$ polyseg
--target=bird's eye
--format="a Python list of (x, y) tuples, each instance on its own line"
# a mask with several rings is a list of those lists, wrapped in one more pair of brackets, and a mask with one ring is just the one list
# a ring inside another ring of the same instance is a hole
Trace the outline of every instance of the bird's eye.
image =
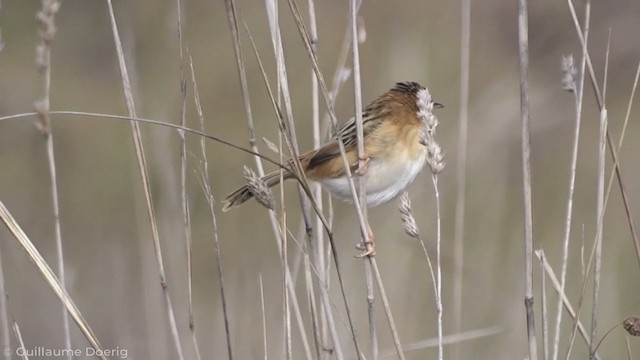
[(435, 102), (433, 103), (434, 109), (439, 109), (444, 108), (444, 105), (440, 104), (442, 103)]

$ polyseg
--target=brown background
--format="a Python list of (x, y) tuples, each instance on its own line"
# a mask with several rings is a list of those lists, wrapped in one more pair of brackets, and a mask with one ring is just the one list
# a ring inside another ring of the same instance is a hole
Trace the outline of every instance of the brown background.
[[(129, 125), (106, 119), (53, 116), (68, 290), (106, 348), (126, 348), (134, 359), (176, 359), (166, 319)], [(526, 355), (523, 270), (522, 210), (516, 8), (515, 1), (472, 1), (468, 187), (463, 289), (463, 331), (501, 325), (503, 333), (459, 345), (461, 359), (523, 359)], [(441, 123), (437, 137), (446, 151), (447, 166), (440, 176), (443, 217), (443, 263), (445, 335), (452, 330), (453, 257), (452, 252), (460, 65), (460, 10), (458, 1), (365, 1), (361, 10), (367, 38), (360, 46), (363, 98), (365, 103), (400, 80), (416, 80), (428, 86), (436, 99), (447, 107), (437, 113)], [(534, 223), (535, 249), (544, 248), (552, 266), (559, 273), (574, 115), (572, 95), (561, 89), (560, 55), (582, 52), (565, 2), (545, 0), (530, 3), (531, 101)], [(269, 358), (282, 357), (282, 300), (280, 260), (265, 211), (254, 202), (230, 213), (217, 212), (234, 348), (238, 359), (263, 358), (259, 276), (264, 277)], [(52, 109), (127, 114), (106, 2), (66, 0), (56, 18), (58, 29), (52, 48)], [(115, 1), (115, 9), (132, 77), (138, 116), (178, 124), (180, 109), (177, 10), (174, 1)], [(246, 124), (232, 44), (223, 1), (183, 1), (184, 36), (192, 53), (208, 132), (243, 146), (247, 144)], [(52, 209), (44, 142), (31, 117), (0, 122), (0, 200), (4, 202), (48, 261), (55, 266)], [(378, 261), (403, 342), (407, 343), (437, 336), (432, 286), (418, 243), (404, 235), (395, 201), (369, 211), (378, 242)], [(188, 330), (186, 259), (180, 208), (179, 138), (173, 130), (144, 125), (143, 130), (170, 289), (186, 357), (194, 356)], [(640, 2), (633, 0), (594, 1), (590, 49), (597, 75), (602, 82), (607, 35), (611, 29), (611, 54), (607, 97), (611, 134), (618, 140), (640, 54)], [(195, 319), (201, 351), (206, 359), (226, 359), (210, 217), (198, 179), (198, 138), (190, 136), (189, 191), (193, 226)], [(34, 65), (34, 51), (38, 38), (35, 16), (40, 2), (4, 0), (0, 12), (0, 27), (5, 46), (0, 55), (0, 116), (30, 112), (43, 87)], [(7, 230), (0, 230), (0, 249), (11, 309), (29, 346), (61, 347), (63, 343), (60, 303)], [(618, 189), (615, 184), (605, 220), (601, 303), (599, 309), (600, 334), (640, 310), (638, 267)], [(579, 249), (584, 238), (587, 256), (595, 231), (597, 111), (591, 87), (586, 88), (570, 254), (567, 293), (576, 305), (581, 282)], [(281, 2), (280, 19), (300, 148), (311, 149), (310, 65), (286, 2)], [(359, 235), (352, 206), (335, 203), (335, 231), (359, 337), (366, 346), (368, 336), (362, 261), (351, 258)], [(347, 22), (347, 1), (317, 1), (320, 64), (326, 78), (331, 79)], [(242, 183), (242, 165), (253, 165), (252, 157), (209, 141), (210, 176), (217, 201)], [(257, 135), (277, 142), (276, 120), (246, 36), (242, 34)], [(640, 173), (637, 164), (639, 126), (635, 107), (620, 158), (636, 222), (640, 221)], [(252, 31), (272, 82), (276, 76), (264, 2), (238, 1), (240, 12)], [(435, 250), (434, 201), (430, 178), (425, 172), (410, 188), (416, 217), (432, 254)], [(601, 344), (601, 353), (607, 359), (626, 357), (625, 332), (617, 329)], [(352, 81), (348, 81), (337, 101), (337, 114), (345, 120), (353, 113)], [(294, 185), (287, 188), (289, 227), (297, 235), (299, 226), (298, 204)], [(380, 305), (377, 310), (382, 350), (393, 349)], [(536, 261), (536, 315), (540, 331), (540, 271)], [(345, 327), (339, 323), (345, 354), (354, 355)], [(198, 125), (189, 87), (188, 122), (192, 128)], [(565, 314), (562, 329), (563, 357), (571, 329)], [(435, 348), (409, 354), (410, 359), (435, 358)], [(582, 340), (577, 338), (574, 359), (587, 357)], [(74, 346), (85, 347), (85, 340), (72, 324)], [(302, 358), (297, 332), (294, 327), (294, 359)], [(640, 342), (632, 337), (632, 353), (640, 358)], [(583, 320), (588, 327), (591, 301), (587, 299)], [(343, 304), (334, 285), (331, 298)], [(307, 15), (307, 2), (298, 1), (303, 13)], [(548, 308), (555, 313), (555, 295)], [(583, 3), (576, 2), (582, 19)]]

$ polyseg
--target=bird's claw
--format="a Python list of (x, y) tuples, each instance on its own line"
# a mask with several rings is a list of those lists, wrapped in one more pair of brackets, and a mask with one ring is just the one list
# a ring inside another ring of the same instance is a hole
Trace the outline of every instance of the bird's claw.
[(359, 157), (358, 161), (358, 165), (355, 171), (356, 174), (360, 176), (364, 176), (367, 172), (369, 163), (371, 159), (371, 157), (366, 155), (362, 157)]
[(359, 242), (356, 246), (355, 245), (356, 249), (363, 251), (359, 254), (354, 256), (354, 257), (359, 258), (361, 258), (369, 256), (375, 256), (376, 254), (376, 249), (375, 242), (373, 238), (374, 237), (368, 237), (364, 242), (360, 243)]

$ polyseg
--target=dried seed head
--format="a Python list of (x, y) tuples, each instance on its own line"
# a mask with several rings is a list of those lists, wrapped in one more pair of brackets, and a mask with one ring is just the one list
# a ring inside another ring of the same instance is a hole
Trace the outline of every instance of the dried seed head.
[(438, 174), (443, 170), (445, 166), (444, 157), (444, 153), (440, 145), (431, 136), (431, 139), (427, 141), (426, 145), (427, 149), (427, 162), (429, 165), (433, 174)]
[(576, 74), (578, 73), (573, 56), (572, 54), (567, 56), (562, 56), (561, 64), (561, 68), (563, 75), (561, 83), (563, 90), (571, 92), (575, 92), (577, 88)]
[(435, 137), (436, 129), (439, 123), (437, 117), (433, 114), (434, 102), (427, 88), (421, 90), (416, 94), (417, 100), (417, 105), (419, 109), (417, 115), (421, 120), (424, 127), (420, 137), (420, 142), (426, 146), (427, 150), (427, 161), (433, 173), (436, 174), (442, 171), (445, 165), (444, 160), (444, 154), (440, 145), (436, 142)]
[(424, 88), (417, 92), (416, 96), (417, 98), (417, 105), (419, 110), (417, 114), (424, 124), (425, 127), (431, 132), (435, 132), (435, 128), (437, 127), (438, 123), (437, 119), (433, 113), (434, 103), (431, 95), (428, 89)]
[(624, 320), (623, 325), (624, 328), (630, 335), (635, 336), (640, 336), (640, 317), (636, 316), (631, 316)]
[(401, 219), (404, 225), (404, 229), (408, 236), (419, 239), (419, 230), (416, 223), (415, 219), (412, 213), (411, 202), (407, 191), (402, 194), (399, 209), (401, 215)]
[(243, 175), (247, 183), (248, 189), (258, 202), (268, 209), (273, 210), (275, 209), (275, 201), (271, 190), (262, 179), (258, 177), (256, 173), (251, 169), (246, 166), (244, 168)]

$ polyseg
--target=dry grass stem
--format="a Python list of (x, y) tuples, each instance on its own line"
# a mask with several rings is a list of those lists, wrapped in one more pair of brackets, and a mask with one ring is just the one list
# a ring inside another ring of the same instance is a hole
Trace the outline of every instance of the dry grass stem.
[[(604, 217), (605, 178), (606, 162), (606, 151), (608, 127), (608, 119), (606, 105), (603, 101), (603, 105), (600, 112), (599, 140), (598, 145), (598, 165), (597, 169), (598, 178), (597, 182), (596, 215), (597, 223), (595, 243), (596, 247), (594, 273), (592, 312), (591, 325), (591, 341), (590, 354), (595, 353), (594, 345), (597, 341), (597, 332), (598, 328), (597, 313), (599, 302), (600, 281), (602, 265), (603, 224), (599, 219)], [(609, 39), (606, 54), (603, 100), (605, 101), (608, 66), (610, 37)]]
[[(438, 324), (438, 334), (439, 344), (438, 359), (443, 360), (443, 345), (442, 341), (443, 337), (443, 314), (442, 291), (442, 281), (441, 258), (441, 220), (440, 199), (437, 172), (432, 168), (432, 179), (436, 200), (436, 220), (437, 224), (436, 229), (436, 276), (437, 302)], [(444, 163), (442, 161), (442, 167), (444, 167)]]
[(401, 197), (399, 209), (406, 233), (419, 241), (426, 259), (429, 271), (434, 288), (434, 295), (436, 303), (436, 308), (438, 316), (438, 358), (443, 359), (443, 346), (444, 344), (442, 316), (443, 312), (441, 293), (441, 278), (440, 255), (440, 216), (439, 193), (437, 185), (437, 176), (434, 172), (432, 176), (437, 202), (436, 206), (437, 214), (437, 276), (434, 271), (425, 243), (421, 236), (414, 217), (408, 192), (404, 192)]
[[(45, 137), (48, 168), (51, 185), (52, 206), (54, 221), (54, 232), (56, 248), (57, 270), (62, 286), (66, 287), (66, 281), (60, 215), (57, 173), (53, 138), (50, 120), (51, 62), (51, 46), (56, 33), (55, 16), (62, 4), (56, 0), (42, 0), (42, 8), (37, 14), (40, 41), (36, 48), (36, 63), (38, 71), (43, 75), (43, 97), (35, 103), (35, 108), (38, 115), (37, 127)], [(62, 311), (63, 330), (65, 345), (65, 349), (71, 349), (71, 338), (68, 314), (63, 306)], [(71, 360), (71, 354), (66, 357)]]
[[(255, 55), (272, 105), (277, 117), (281, 134), (283, 135), (290, 153), (294, 153), (290, 139), (286, 130), (286, 125), (283, 120), (283, 116), (270, 87), (268, 79), (254, 41), (246, 23), (244, 24)], [(330, 241), (333, 241), (333, 236), (326, 220), (318, 208), (317, 204), (313, 198), (304, 172), (298, 158), (294, 157), (291, 162), (293, 166), (289, 169), (296, 177), (300, 186), (309, 198), (309, 202), (313, 208), (317, 216), (321, 219), (324, 229), (327, 231)], [(336, 355), (340, 360), (343, 356), (339, 344), (338, 334), (331, 313), (328, 319), (328, 321)], [(298, 317), (300, 331), (302, 335), (305, 349), (308, 358), (311, 358), (311, 354), (306, 337), (301, 317)], [(289, 278), (286, 283), (288, 283), (292, 296), (296, 297), (289, 270), (286, 270)], [(322, 293), (322, 300), (327, 308), (330, 301), (327, 291)], [(340, 283), (342, 284), (341, 275), (338, 264), (337, 254), (334, 252), (334, 259), (336, 263), (337, 272)], [(294, 301), (295, 310), (298, 307), (296, 298)], [(343, 290), (343, 297), (346, 302), (346, 296)], [(349, 315), (349, 310), (347, 305), (347, 312)], [(279, 250), (281, 250), (280, 245), (279, 243)]]
[[(441, 342), (445, 345), (457, 344), (468, 341), (496, 335), (504, 332), (506, 329), (496, 326), (482, 329), (468, 331), (451, 335), (444, 336)], [(425, 349), (439, 346), (440, 339), (436, 338), (431, 338), (410, 343), (403, 345), (405, 353), (417, 351)], [(396, 353), (394, 348), (393, 350), (383, 350), (381, 356), (382, 359), (393, 358)]]
[(519, 46), (520, 90), (522, 145), (523, 184), (524, 206), (524, 247), (525, 257), (524, 261), (525, 273), (525, 294), (524, 298), (526, 314), (527, 324), (528, 348), (529, 360), (537, 360), (537, 345), (534, 320), (533, 300), (533, 270), (532, 266), (533, 248), (533, 234), (531, 180), (530, 131), (529, 97), (528, 86), (529, 58), (528, 35), (528, 27), (527, 0), (518, 0), (518, 24)]
[[(160, 279), (160, 285), (164, 296), (166, 309), (173, 341), (179, 359), (184, 359), (181, 342), (179, 336), (173, 307), (167, 283), (159, 236), (149, 178), (148, 171), (141, 134), (138, 122), (132, 121), (131, 126), (138, 168), (141, 177), (146, 206), (152, 232), (153, 242)], [(121, 41), (115, 17), (112, 1), (108, 0), (108, 4), (110, 20), (114, 41), (116, 47), (119, 66), (128, 113), (130, 117), (136, 117), (135, 105)]]
[[(427, 157), (426, 161), (430, 168), (432, 173), (432, 180), (436, 201), (436, 277), (435, 281), (436, 295), (436, 302), (438, 317), (438, 337), (441, 341), (443, 337), (443, 327), (442, 280), (440, 256), (441, 256), (441, 222), (440, 199), (437, 174), (445, 168), (444, 153), (435, 138), (436, 130), (438, 123), (438, 119), (433, 113), (434, 104), (430, 92), (426, 89), (418, 94), (418, 99), (417, 103), (419, 110), (417, 115), (422, 121), (424, 128), (422, 136), (422, 141), (425, 145), (427, 149)], [(439, 347), (438, 356), (439, 360), (443, 360), (443, 347), (441, 342)]]
[[(373, 360), (378, 360), (379, 352), (378, 337), (375, 316), (374, 305), (375, 301), (373, 285), (373, 280), (371, 254), (373, 247), (374, 236), (368, 221), (368, 212), (365, 180), (364, 182), (359, 175), (356, 179), (356, 184), (358, 199), (360, 206), (360, 217), (362, 222), (367, 228), (361, 227), (361, 246), (369, 256), (363, 257), (365, 275), (366, 297), (371, 349), (371, 356)], [(368, 156), (365, 152), (364, 145), (361, 84), (360, 69), (357, 16), (358, 11), (357, 0), (349, 0), (349, 6), (350, 11), (349, 21), (351, 33), (352, 51), (353, 78), (354, 94), (354, 108), (357, 144), (358, 168), (363, 170), (365, 165), (364, 159)], [(384, 288), (379, 291), (383, 292)]]
[[(16, 338), (20, 347), (25, 350), (25, 345), (23, 339), (18, 323), (17, 323), (14, 319), (12, 328), (14, 335)], [(22, 356), (20, 357), (24, 360), (28, 360), (29, 359), (26, 352), (23, 352)], [(10, 358), (10, 355), (7, 356)]]
[[(546, 286), (546, 276), (544, 270), (544, 262), (546, 261), (546, 257), (543, 255), (541, 261), (541, 284), (542, 312), (542, 334), (543, 356), (544, 360), (549, 360), (549, 348), (548, 325), (547, 297)], [(538, 250), (543, 254), (544, 254), (542, 250)], [(560, 311), (562, 310), (560, 307)]]
[[(315, 234), (310, 246), (313, 262), (320, 273), (319, 275), (322, 280), (329, 288), (330, 280), (330, 258), (329, 247), (325, 242), (324, 232), (322, 226), (322, 220), (316, 215), (315, 230)], [(317, 316), (314, 317), (314, 330), (317, 332), (316, 337), (318, 359), (329, 359), (329, 352), (323, 349), (329, 349), (329, 332), (325, 313), (332, 309), (326, 309), (323, 302), (321, 304), (320, 313), (318, 318), (314, 297), (310, 296), (311, 313)], [(319, 87), (317, 75), (311, 69), (311, 98), (313, 138), (313, 148), (319, 148), (322, 144), (322, 135), (320, 125), (320, 110)], [(318, 56), (319, 40), (315, 10), (315, 4), (314, 0), (308, 0), (309, 21), (310, 35), (314, 54)], [(323, 212), (324, 208), (321, 185), (316, 183), (312, 185), (315, 200), (320, 211)], [(307, 271), (307, 277), (311, 279), (310, 268), (310, 264), (306, 267)], [(329, 200), (328, 205), (331, 212), (333, 211), (331, 202)], [(310, 282), (308, 286), (312, 287), (314, 283)]]
[[(469, 86), (470, 68), (470, 37), (471, 7), (470, 0), (461, 0), (461, 37), (460, 60), (460, 98), (458, 127), (456, 195), (453, 247), (453, 329), (453, 333), (461, 332), (462, 314), (462, 305), (463, 293), (462, 289), (464, 261), (465, 214), (466, 200), (466, 179), (468, 131)], [(453, 360), (457, 360), (459, 348), (455, 346)]]
[[(87, 339), (92, 347), (101, 354), (104, 354), (101, 346), (97, 338), (73, 301), (66, 291), (53, 271), (13, 217), (4, 204), (0, 200), (0, 220), (2, 220), (8, 229), (36, 266), (48, 284), (62, 302), (65, 307), (78, 326), (80, 330)], [(106, 360), (106, 357), (103, 355), (99, 358)]]
[[(571, 227), (573, 215), (573, 201), (574, 197), (577, 165), (582, 109), (584, 90), (585, 72), (587, 48), (586, 49), (587, 42), (585, 41), (582, 51), (581, 65), (579, 75), (579, 79), (575, 79), (578, 74), (573, 56), (563, 57), (561, 68), (564, 75), (562, 81), (562, 85), (565, 90), (572, 92), (574, 96), (575, 116), (575, 124), (574, 128), (570, 170), (569, 191), (568, 195), (562, 253), (562, 259), (561, 278), (560, 280), (562, 292), (565, 288), (566, 277), (568, 262), (568, 249), (571, 232)], [(553, 360), (557, 360), (559, 354), (560, 328), (562, 317), (562, 300), (558, 299), (554, 332)], [(590, 1), (586, 1), (585, 14), (584, 37), (587, 41), (589, 33), (590, 11)]]
[[(217, 218), (215, 212), (215, 201), (212, 194), (209, 176), (209, 165), (206, 150), (205, 138), (200, 136), (200, 147), (203, 166), (201, 170), (201, 184), (210, 210), (213, 235), (214, 246), (216, 258), (216, 269), (218, 278), (226, 338), (227, 352), (229, 360), (233, 360), (233, 351), (231, 341), (230, 321), (227, 306), (227, 298), (225, 292), (225, 286), (220, 245), (218, 233)], [(194, 91), (194, 103), (198, 116), (200, 129), (203, 134), (205, 130), (204, 123), (204, 118), (193, 62), (191, 55), (189, 53), (189, 64), (192, 84)], [(190, 322), (192, 333), (195, 339), (195, 324), (191, 321)], [(196, 342), (196, 355), (199, 356), (199, 349)]]
[[(567, 312), (576, 324), (576, 328), (587, 345), (590, 346), (590, 339), (586, 329), (579, 320), (579, 311), (576, 312), (570, 302), (566, 294), (561, 287), (559, 282), (553, 270), (546, 259), (543, 251), (536, 251), (535, 254), (541, 264), (546, 275), (550, 281), (561, 300), (563, 305)], [(570, 352), (569, 350), (566, 359), (569, 359)], [(595, 358), (600, 359), (596, 352)]]
[[(2, 255), (0, 251), (0, 326), (1, 342), (0, 346), (4, 347), (2, 349), (10, 348), (11, 344), (10, 333), (9, 318), (8, 320), (9, 310), (9, 304), (6, 286), (5, 281), (4, 270), (2, 262)], [(6, 354), (6, 353), (2, 356), (7, 360), (11, 360), (11, 354)]]
[[(192, 244), (191, 221), (187, 191), (187, 154), (186, 139), (184, 131), (178, 130), (181, 142), (180, 152), (181, 172), (181, 193), (182, 217), (185, 241), (185, 245), (187, 258), (187, 277), (188, 299), (188, 322), (195, 354), (196, 360), (201, 360), (201, 356), (196, 334), (194, 317), (193, 312), (193, 261)], [(186, 127), (187, 93), (187, 82), (184, 68), (185, 64), (183, 35), (182, 14), (182, 7), (181, 0), (176, 0), (176, 4), (178, 28), (179, 61), (180, 87), (180, 103), (181, 101), (180, 122), (181, 126)]]
[[(640, 262), (640, 239), (637, 233), (636, 227), (634, 222), (631, 207), (623, 177), (621, 171), (617, 153), (615, 150), (613, 142), (608, 131), (606, 132), (607, 144), (612, 157), (617, 181), (621, 192), (623, 203), (629, 226), (632, 239), (636, 248), (639, 264)], [(586, 62), (589, 73), (590, 81), (595, 94), (599, 109), (602, 110), (604, 105), (603, 100), (597, 81), (592, 63), (588, 52), (586, 52)], [(568, 7), (579, 39), (584, 49), (586, 46), (586, 42), (581, 29), (572, 0), (567, 0)]]
[[(405, 232), (410, 236), (411, 236), (410, 232), (418, 236), (414, 237), (419, 241), (428, 266), (429, 272), (432, 282), (434, 290), (434, 298), (436, 302), (438, 301), (437, 284), (435, 273), (427, 249), (426, 245), (420, 234), (417, 224), (414, 232), (412, 228), (409, 232), (405, 223)], [(401, 218), (403, 222), (412, 222), (415, 224), (415, 220), (411, 220), (414, 218), (410, 199), (408, 192), (404, 192), (401, 197), (400, 206)]]

